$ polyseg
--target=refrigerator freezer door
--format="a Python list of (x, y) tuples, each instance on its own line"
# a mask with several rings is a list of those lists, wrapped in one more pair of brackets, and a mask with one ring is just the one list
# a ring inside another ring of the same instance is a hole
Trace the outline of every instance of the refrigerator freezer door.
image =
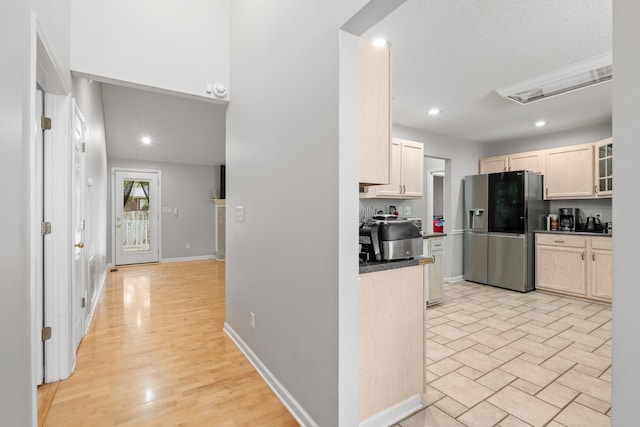
[(488, 232), (487, 224), (488, 206), (488, 175), (474, 175), (472, 176), (466, 176), (464, 180), (464, 198), (465, 220), (465, 230), (472, 230), (478, 232)]
[(464, 239), (464, 279), (470, 281), (486, 284), (488, 283), (487, 264), (488, 236), (486, 233), (476, 233), (465, 230)]
[(508, 289), (524, 292), (534, 290), (533, 282), (529, 280), (528, 261), (526, 242), (527, 240), (525, 235), (510, 234), (489, 234), (488, 243), (488, 284)]

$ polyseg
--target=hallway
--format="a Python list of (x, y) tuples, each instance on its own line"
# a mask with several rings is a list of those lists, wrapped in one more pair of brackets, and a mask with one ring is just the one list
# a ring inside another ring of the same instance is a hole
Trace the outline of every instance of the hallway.
[[(59, 383), (55, 392), (49, 411), (41, 407), (39, 425), (52, 426), (132, 426), (155, 425), (214, 426), (264, 425), (267, 419), (270, 426), (297, 426), (296, 422), (229, 338), (222, 332), (225, 316), (225, 263), (213, 260), (157, 264), (123, 267), (109, 273), (90, 329), (79, 348), (75, 373), (70, 378)], [(47, 391), (46, 387), (39, 390), (39, 399)]]

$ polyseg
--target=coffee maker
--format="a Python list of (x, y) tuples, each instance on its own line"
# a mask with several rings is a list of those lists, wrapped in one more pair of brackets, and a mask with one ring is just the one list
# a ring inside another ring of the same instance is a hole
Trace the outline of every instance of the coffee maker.
[(559, 229), (562, 231), (576, 231), (576, 230), (580, 216), (579, 215), (579, 208), (559, 208)]

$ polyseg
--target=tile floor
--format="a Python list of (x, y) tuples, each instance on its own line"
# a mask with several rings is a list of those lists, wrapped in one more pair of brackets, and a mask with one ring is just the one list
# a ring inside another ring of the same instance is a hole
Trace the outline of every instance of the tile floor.
[(443, 302), (427, 308), (427, 392), (423, 397), (426, 408), (396, 425), (401, 427), (488, 426), (516, 427), (525, 426), (573, 427), (578, 426), (610, 426), (611, 394), (611, 306), (536, 292), (520, 293), (468, 282), (446, 284)]

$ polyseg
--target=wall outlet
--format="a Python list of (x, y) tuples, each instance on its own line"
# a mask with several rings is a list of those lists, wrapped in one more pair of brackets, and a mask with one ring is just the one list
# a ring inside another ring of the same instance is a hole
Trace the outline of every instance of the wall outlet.
[(253, 329), (255, 329), (255, 314), (252, 312), (250, 312), (250, 327)]
[(404, 209), (404, 215), (407, 216), (411, 215), (411, 206), (405, 206)]
[(186, 244), (186, 249), (189, 249), (190, 248), (190, 244), (188, 241)]

